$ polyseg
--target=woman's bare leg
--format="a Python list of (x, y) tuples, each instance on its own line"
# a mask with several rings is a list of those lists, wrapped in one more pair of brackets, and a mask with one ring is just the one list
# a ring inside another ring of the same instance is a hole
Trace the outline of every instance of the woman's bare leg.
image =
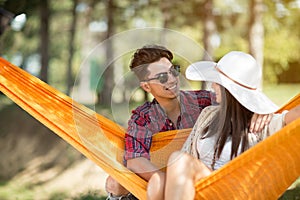
[(164, 198), (164, 192), (165, 186), (164, 188), (165, 180), (165, 173), (154, 173), (151, 177), (149, 181), (148, 180), (147, 193), (147, 200), (163, 200)]
[(181, 199), (189, 200), (193, 200), (195, 195), (195, 183), (200, 179), (207, 176), (211, 173), (211, 170), (207, 167), (199, 160), (195, 158), (188, 154), (180, 152), (174, 152), (170, 157), (168, 163), (165, 191), (165, 200), (183, 200)]

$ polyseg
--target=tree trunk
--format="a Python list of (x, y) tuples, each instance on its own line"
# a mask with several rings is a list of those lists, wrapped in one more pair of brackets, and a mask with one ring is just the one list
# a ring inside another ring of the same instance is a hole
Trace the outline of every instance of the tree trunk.
[(78, 0), (73, 0), (72, 16), (72, 20), (70, 30), (69, 47), (69, 54), (67, 70), (67, 92), (66, 90), (67, 95), (70, 95), (70, 92), (74, 83), (72, 82), (74, 81), (72, 75), (72, 68), (74, 49), (74, 41), (76, 30), (77, 18), (76, 7), (78, 3)]
[[(213, 10), (213, 0), (205, 0), (204, 4), (203, 5), (203, 9), (202, 9), (204, 13), (203, 26), (203, 34), (204, 32), (203, 39), (204, 49), (205, 51), (203, 55), (203, 60), (210, 61), (214, 59), (213, 54), (214, 56), (214, 48), (212, 42), (212, 38), (213, 36), (216, 31), (216, 26), (214, 21)], [(209, 87), (206, 82), (202, 82), (201, 87), (203, 89), (207, 89), (205, 88)]]
[(162, 31), (160, 41), (163, 46), (166, 44), (166, 29), (169, 28), (169, 24), (171, 19), (171, 15), (170, 10), (171, 8), (174, 4), (174, 0), (172, 1), (166, 0), (162, 0), (160, 4), (160, 9), (163, 15), (163, 31)]
[(41, 0), (40, 3), (40, 43), (41, 63), (41, 68), (40, 77), (44, 82), (48, 82), (48, 74), (49, 54), (49, 19), (50, 13), (49, 9), (48, 0)]
[(79, 23), (80, 27), (80, 34), (85, 36), (81, 38), (81, 55), (84, 62), (81, 63), (80, 70), (78, 74), (78, 78), (76, 78), (76, 82), (78, 79), (78, 82), (72, 91), (72, 95), (73, 99), (85, 105), (92, 105), (95, 103), (96, 99), (96, 94), (94, 90), (92, 89), (91, 84), (91, 62), (90, 53), (91, 49), (94, 45), (93, 36), (90, 30), (89, 29), (89, 25), (92, 19), (92, 14), (94, 10), (96, 2), (96, 0), (91, 0), (87, 5), (86, 9), (85, 9), (82, 17), (78, 18)]
[(111, 104), (112, 98), (112, 91), (114, 87), (114, 73), (113, 54), (114, 56), (113, 47), (113, 41), (111, 37), (113, 36), (115, 27), (113, 16), (113, 13), (115, 13), (114, 2), (113, 0), (108, 0), (107, 3), (107, 28), (108, 26), (106, 37), (107, 42), (106, 51), (106, 69), (104, 73), (104, 83), (102, 91), (100, 93), (99, 99), (99, 103), (103, 105), (108, 106)]
[(203, 56), (203, 60), (213, 60), (214, 48), (212, 42), (212, 38), (214, 34), (216, 31), (216, 26), (214, 21), (213, 10), (213, 0), (205, 0), (203, 8), (204, 8), (204, 12), (203, 27), (203, 31), (204, 35), (203, 38), (204, 48), (206, 51), (206, 52)]
[[(249, 10), (250, 14), (249, 25), (249, 34), (248, 32), (249, 40), (249, 51), (252, 56), (257, 60), (258, 64), (260, 64), (263, 68), (263, 60), (264, 55), (263, 53), (264, 41), (264, 37), (263, 16), (263, 0), (252, 0), (250, 1)], [(262, 87), (263, 83), (261, 81), (260, 86)]]

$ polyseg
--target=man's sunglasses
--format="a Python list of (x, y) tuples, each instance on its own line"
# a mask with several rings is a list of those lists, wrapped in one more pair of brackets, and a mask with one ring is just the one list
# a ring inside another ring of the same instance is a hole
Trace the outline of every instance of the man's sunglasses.
[(145, 82), (153, 80), (159, 80), (160, 83), (163, 84), (167, 82), (169, 78), (169, 73), (175, 77), (178, 77), (180, 73), (180, 65), (172, 65), (169, 71), (170, 72), (163, 72), (158, 74), (153, 78), (148, 79), (146, 80), (142, 80)]

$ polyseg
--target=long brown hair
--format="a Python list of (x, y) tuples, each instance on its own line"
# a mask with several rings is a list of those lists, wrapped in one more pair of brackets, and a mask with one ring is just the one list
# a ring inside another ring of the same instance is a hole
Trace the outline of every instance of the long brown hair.
[(232, 141), (231, 152), (231, 159), (237, 156), (239, 152), (239, 148), (241, 145), (241, 152), (243, 152), (249, 148), (249, 144), (247, 134), (251, 118), (253, 113), (240, 104), (225, 88), (220, 85), (221, 95), (222, 99), (220, 105), (220, 109), (212, 120), (208, 128), (209, 129), (208, 133), (210, 134), (205, 136), (208, 137), (214, 134), (218, 135), (216, 144), (215, 145), (214, 159), (212, 165), (212, 169), (214, 169), (215, 160), (219, 159), (226, 142), (230, 136)]

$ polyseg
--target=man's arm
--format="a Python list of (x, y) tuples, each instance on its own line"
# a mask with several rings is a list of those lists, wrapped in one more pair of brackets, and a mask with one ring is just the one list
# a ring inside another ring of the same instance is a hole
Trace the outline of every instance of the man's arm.
[[(138, 157), (138, 158), (129, 159), (127, 162), (127, 168), (128, 168), (140, 176), (144, 179), (148, 181), (153, 174), (156, 173), (161, 177), (161, 180), (164, 180), (165, 173), (161, 171), (146, 158), (142, 157)], [(112, 195), (113, 196), (119, 197), (123, 195), (127, 195), (129, 192), (124, 187), (111, 177), (109, 176), (106, 180), (106, 191)]]
[[(145, 105), (138, 108), (131, 113), (133, 113), (128, 123), (127, 133), (125, 136), (125, 153), (124, 158), (126, 161), (126, 167), (136, 173), (146, 180), (148, 181), (153, 173), (160, 171), (147, 159), (142, 156), (148, 156), (148, 149), (144, 149), (147, 145), (140, 145), (140, 144), (148, 143), (143, 140), (148, 137), (144, 136), (149, 132), (144, 124), (148, 122), (144, 119), (143, 114), (141, 117), (140, 112), (142, 110), (148, 110), (150, 109)], [(117, 181), (110, 177), (108, 177), (106, 181), (106, 191), (114, 196), (121, 196), (129, 192), (121, 185)], [(139, 155), (135, 154), (139, 151)], [(152, 144), (149, 141), (148, 144)]]
[(137, 157), (139, 158), (135, 158), (127, 160), (127, 168), (134, 172), (144, 179), (148, 181), (154, 173), (165, 174), (161, 171), (153, 164), (146, 158), (142, 157)]
[(108, 176), (106, 180), (105, 187), (106, 191), (112, 196), (121, 196), (126, 195), (130, 192), (127, 190), (120, 184), (114, 179), (110, 176)]
[[(251, 121), (250, 128), (250, 132), (256, 133), (257, 132), (261, 132), (261, 131), (265, 126), (269, 124), (272, 118), (272, 114), (260, 115), (255, 113), (252, 118)], [(290, 123), (296, 119), (300, 117), (300, 105), (297, 106), (289, 111), (285, 116), (285, 124), (289, 124)]]

